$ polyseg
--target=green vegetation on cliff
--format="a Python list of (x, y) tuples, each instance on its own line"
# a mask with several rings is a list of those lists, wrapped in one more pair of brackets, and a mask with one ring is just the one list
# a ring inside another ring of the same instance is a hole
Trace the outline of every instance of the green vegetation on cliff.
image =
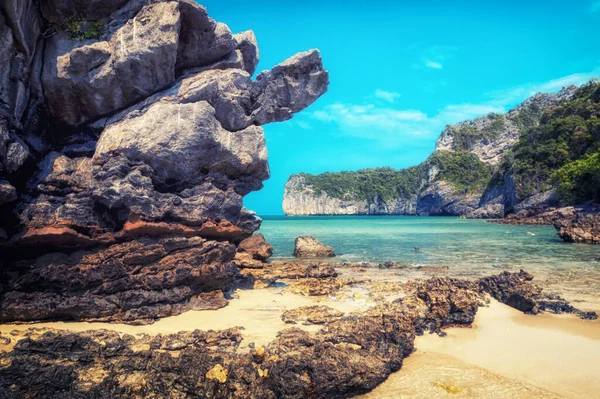
[(556, 184), (558, 192), (561, 197), (566, 203), (577, 204), (592, 200), (600, 203), (600, 150), (592, 155), (588, 155), (581, 159), (567, 163), (558, 170), (552, 174), (552, 181)]
[(468, 194), (481, 193), (493, 187), (502, 185), (507, 174), (511, 176), (515, 184), (517, 200), (521, 201), (532, 195), (555, 188), (564, 204), (577, 204), (592, 200), (600, 202), (600, 81), (592, 80), (576, 90), (571, 99), (556, 106), (531, 101), (526, 105), (521, 107), (516, 115), (511, 114), (512, 121), (520, 126), (521, 136), (512, 149), (504, 154), (500, 165), (490, 166), (481, 161), (475, 153), (471, 152), (474, 143), (479, 142), (489, 143), (499, 137), (506, 128), (506, 116), (495, 114), (488, 115), (489, 123), (463, 123), (451, 128), (455, 152), (436, 151), (424, 162), (417, 166), (401, 170), (389, 168), (367, 169), (354, 172), (325, 173), (320, 175), (303, 174), (307, 185), (313, 187), (317, 195), (324, 192), (335, 198), (371, 201), (376, 197), (388, 201), (394, 198), (406, 199), (416, 196), (431, 182), (442, 181), (452, 184), (456, 194)]
[(408, 198), (418, 193), (426, 176), (426, 169), (420, 165), (411, 168), (396, 170), (388, 167), (384, 168), (366, 169), (353, 172), (347, 171), (333, 173), (329, 172), (317, 175), (303, 173), (299, 174), (305, 179), (306, 184), (311, 186), (317, 195), (324, 192), (331, 197), (345, 199), (363, 200), (369, 202), (378, 197), (386, 201), (396, 198)]
[(407, 199), (417, 195), (421, 190), (427, 181), (427, 170), (437, 168), (436, 181), (442, 180), (451, 184), (455, 187), (457, 193), (470, 193), (483, 190), (491, 178), (491, 171), (489, 167), (478, 159), (475, 154), (468, 152), (459, 152), (437, 151), (425, 162), (417, 166), (399, 170), (388, 168), (365, 169), (357, 171), (329, 172), (317, 175), (303, 173), (299, 174), (305, 179), (306, 185), (311, 186), (317, 195), (324, 193), (331, 197), (349, 200), (362, 200), (370, 202), (376, 197), (387, 201), (397, 198)]
[(600, 148), (600, 82), (593, 80), (578, 89), (572, 100), (547, 110), (542, 116), (539, 125), (526, 130), (505, 160), (505, 169), (512, 174), (517, 188), (517, 194), (521, 198), (546, 190), (556, 183), (561, 199), (566, 203), (571, 204), (598, 198), (593, 186), (600, 178), (600, 170), (597, 166), (598, 160), (597, 152)]
[(448, 182), (453, 185), (457, 193), (462, 194), (480, 192), (487, 186), (492, 176), (491, 168), (480, 160), (474, 153), (464, 151), (460, 152), (436, 151), (431, 156), (426, 163), (433, 167), (437, 167), (439, 170), (436, 176), (435, 180)]

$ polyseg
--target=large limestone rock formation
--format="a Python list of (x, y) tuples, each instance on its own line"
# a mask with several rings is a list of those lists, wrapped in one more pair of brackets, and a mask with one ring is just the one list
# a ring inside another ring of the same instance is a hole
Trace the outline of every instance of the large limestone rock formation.
[[(194, 0), (164, 1), (130, 0), (48, 0), (39, 5), (29, 0), (0, 4), (0, 45), (9, 60), (0, 64), (0, 216), (1, 320), (82, 319), (142, 323), (190, 309), (213, 309), (227, 304), (222, 292), (239, 274), (233, 259), (239, 243), (259, 229), (260, 219), (241, 205), (244, 195), (261, 188), (270, 173), (262, 124), (287, 120), (319, 98), (327, 90), (328, 78), (317, 49), (300, 53), (252, 79), (259, 57), (257, 41), (252, 30), (234, 35), (226, 25), (216, 22)], [(260, 242), (251, 259), (261, 264), (271, 253)]]

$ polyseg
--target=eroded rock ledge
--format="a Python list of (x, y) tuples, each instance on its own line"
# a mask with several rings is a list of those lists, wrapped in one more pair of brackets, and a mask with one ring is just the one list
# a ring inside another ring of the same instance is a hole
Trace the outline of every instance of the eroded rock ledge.
[[(210, 19), (206, 9), (192, 0), (71, 0), (25, 1), (0, 4), (0, 47), (10, 62), (0, 64), (0, 215), (0, 321), (73, 320), (102, 320), (142, 324), (190, 309), (215, 309), (228, 303), (222, 294), (238, 275), (238, 266), (233, 261), (238, 244), (258, 230), (261, 220), (241, 205), (244, 195), (259, 189), (270, 174), (262, 124), (287, 120), (319, 98), (327, 90), (328, 80), (318, 49), (299, 53), (252, 79), (259, 60), (258, 43), (252, 30), (234, 35), (226, 25)], [(258, 260), (268, 257), (267, 248), (260, 248)]]

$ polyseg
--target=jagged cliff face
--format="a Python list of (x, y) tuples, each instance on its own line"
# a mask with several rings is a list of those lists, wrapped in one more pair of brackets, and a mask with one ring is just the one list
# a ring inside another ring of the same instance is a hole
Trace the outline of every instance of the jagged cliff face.
[(375, 197), (370, 201), (358, 200), (345, 200), (329, 196), (327, 193), (323, 192), (317, 194), (311, 186), (307, 185), (304, 178), (299, 175), (292, 175), (284, 187), (284, 197), (282, 206), (285, 214), (290, 216), (309, 215), (383, 215), (387, 214), (404, 215), (415, 214), (416, 210), (416, 197), (408, 199), (396, 199), (389, 201), (385, 201), (381, 198)]
[(556, 93), (538, 93), (528, 99), (505, 114), (489, 114), (470, 121), (466, 121), (453, 125), (447, 125), (436, 142), (436, 151), (470, 151), (477, 155), (482, 162), (492, 165), (498, 164), (501, 160), (503, 155), (518, 142), (520, 133), (526, 129), (538, 125), (544, 110), (562, 103), (571, 99), (577, 87), (569, 86)]
[(238, 271), (232, 262), (238, 242), (258, 229), (261, 220), (242, 206), (242, 197), (258, 189), (269, 176), (263, 124), (287, 120), (319, 98), (328, 88), (328, 72), (323, 69), (318, 49), (300, 53), (251, 80), (259, 59), (258, 43), (252, 31), (233, 34), (227, 26), (210, 18), (204, 8), (192, 0), (165, 1), (135, 0), (50, 0), (39, 3), (28, 0), (0, 3), (0, 48), (5, 55), (0, 63), (0, 274), (0, 320), (84, 319), (144, 322), (189, 309), (217, 308), (226, 304), (222, 292)]
[[(497, 182), (479, 190), (465, 194), (457, 192), (453, 184), (437, 178), (438, 166), (425, 161), (427, 172), (418, 194), (402, 198), (395, 198), (385, 201), (376, 194), (370, 200), (361, 200), (349, 195), (344, 199), (333, 197), (322, 191), (318, 192), (308, 184), (301, 175), (292, 175), (285, 186), (283, 205), (283, 210), (286, 215), (369, 215), (382, 214), (405, 215), (443, 215), (466, 216), (476, 218), (502, 218), (507, 211), (516, 212), (533, 207), (557, 203), (557, 197), (553, 190), (539, 193), (527, 198), (519, 198), (512, 178), (509, 173), (501, 183)], [(577, 88), (569, 85), (557, 93), (538, 93), (503, 115), (489, 114), (474, 120), (447, 126), (441, 134), (436, 143), (436, 151), (467, 152), (475, 154), (480, 161), (492, 167), (498, 165), (506, 152), (515, 145), (523, 131), (538, 125), (544, 111), (571, 99)]]

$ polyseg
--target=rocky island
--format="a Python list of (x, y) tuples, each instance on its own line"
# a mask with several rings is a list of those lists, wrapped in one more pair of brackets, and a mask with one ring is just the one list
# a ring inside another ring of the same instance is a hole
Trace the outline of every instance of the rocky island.
[[(285, 186), (282, 211), (287, 215), (441, 215), (479, 218), (503, 219), (507, 223), (528, 220), (533, 223), (532, 217), (546, 212), (578, 214), (586, 214), (577, 219), (569, 218), (570, 225), (579, 226), (579, 218), (595, 225), (599, 223), (594, 202), (600, 201), (600, 153), (600, 132), (596, 123), (600, 110), (600, 83), (595, 79), (580, 87), (568, 86), (556, 93), (539, 93), (528, 99), (505, 114), (489, 114), (474, 120), (447, 126), (438, 138), (434, 153), (424, 162), (414, 167), (398, 170), (383, 168), (312, 175), (303, 173), (291, 176)], [(587, 238), (572, 239), (573, 241), (598, 242), (598, 236), (593, 227)], [(558, 220), (538, 217), (538, 223), (552, 224)], [(568, 229), (565, 223), (561, 224), (563, 230)], [(570, 210), (561, 208), (576, 205)], [(571, 234), (560, 234), (566, 238)]]

